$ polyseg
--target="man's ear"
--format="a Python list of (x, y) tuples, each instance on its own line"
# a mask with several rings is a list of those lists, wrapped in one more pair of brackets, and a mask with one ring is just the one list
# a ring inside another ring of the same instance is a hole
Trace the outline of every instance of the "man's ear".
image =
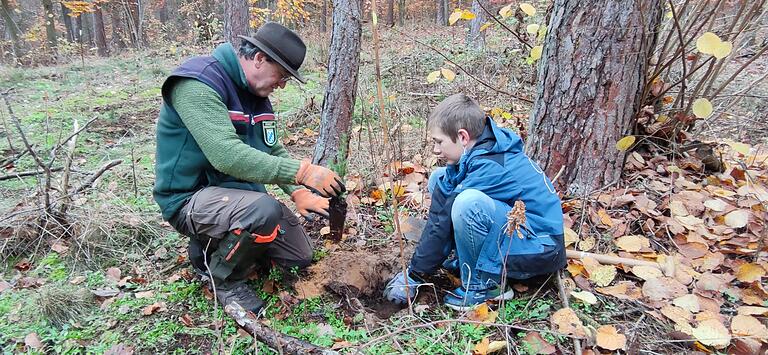
[(253, 62), (254, 60), (254, 64), (257, 68), (259, 67), (266, 61), (266, 57), (264, 53), (262, 52), (257, 52), (254, 57)]

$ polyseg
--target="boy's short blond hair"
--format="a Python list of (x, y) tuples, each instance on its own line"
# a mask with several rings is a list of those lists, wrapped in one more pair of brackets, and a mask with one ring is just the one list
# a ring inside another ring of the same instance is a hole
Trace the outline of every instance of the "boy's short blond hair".
[(438, 128), (441, 132), (449, 137), (455, 143), (458, 137), (458, 130), (465, 129), (469, 134), (471, 139), (475, 139), (481, 135), (484, 129), (485, 123), (485, 114), (478, 104), (472, 99), (464, 94), (454, 94), (443, 100), (431, 113), (429, 117), (429, 129)]

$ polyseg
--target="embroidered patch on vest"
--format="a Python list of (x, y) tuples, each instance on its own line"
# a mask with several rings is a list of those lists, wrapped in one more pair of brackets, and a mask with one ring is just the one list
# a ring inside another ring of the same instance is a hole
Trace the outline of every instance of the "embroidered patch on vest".
[(261, 122), (263, 129), (263, 138), (266, 145), (270, 147), (277, 143), (277, 139), (276, 122), (272, 120), (266, 120)]

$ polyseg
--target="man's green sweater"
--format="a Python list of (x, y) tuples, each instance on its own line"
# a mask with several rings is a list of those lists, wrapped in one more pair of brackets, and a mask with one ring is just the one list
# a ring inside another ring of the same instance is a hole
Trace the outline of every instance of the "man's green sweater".
[[(158, 132), (157, 179), (155, 189), (155, 198), (163, 211), (163, 218), (169, 220), (195, 191), (183, 191), (200, 182), (191, 182), (190, 179), (199, 177), (179, 176), (177, 166), (201, 159), (206, 160), (216, 171), (243, 181), (261, 184), (278, 184), (282, 190), (289, 194), (299, 188), (295, 184), (295, 176), (301, 163), (297, 160), (292, 159), (279, 141), (271, 147), (271, 152), (265, 152), (246, 144), (236, 132), (228, 113), (228, 109), (220, 96), (213, 88), (198, 80), (189, 78), (180, 78), (175, 81), (169, 91), (170, 103), (166, 102), (161, 112), (158, 124)], [(245, 76), (232, 46), (226, 43), (216, 48), (213, 55), (225, 69), (230, 79), (238, 86), (244, 89), (248, 88)], [(178, 153), (162, 154), (163, 149)], [(173, 170), (172, 176), (159, 176)], [(199, 161), (195, 165), (206, 166), (205, 162)], [(194, 142), (188, 142), (190, 135)]]

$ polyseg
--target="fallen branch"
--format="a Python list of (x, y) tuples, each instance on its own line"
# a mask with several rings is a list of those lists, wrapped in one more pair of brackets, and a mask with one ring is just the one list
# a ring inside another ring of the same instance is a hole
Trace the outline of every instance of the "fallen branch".
[(73, 194), (76, 194), (92, 186), (95, 181), (105, 172), (113, 167), (118, 165), (122, 163), (122, 159), (117, 159), (119, 160), (114, 160), (108, 163), (103, 166), (97, 171), (85, 182), (74, 191)]
[(593, 258), (602, 264), (618, 265), (619, 264), (630, 266), (648, 266), (656, 268), (663, 272), (664, 275), (672, 277), (675, 273), (675, 268), (674, 259), (671, 257), (667, 257), (665, 264), (642, 260), (606, 255), (573, 250), (566, 249), (566, 255), (568, 259), (582, 259), (586, 257), (590, 257)]
[(294, 337), (289, 336), (278, 332), (270, 328), (257, 320), (255, 315), (251, 312), (247, 311), (235, 302), (225, 306), (224, 311), (231, 317), (245, 330), (250, 334), (252, 334), (261, 342), (274, 349), (278, 349), (281, 353), (294, 354), (339, 354), (338, 352), (317, 346)]
[[(38, 170), (34, 170), (30, 171), (27, 171), (0, 176), (0, 181), (3, 181), (17, 178), (24, 177), (33, 176), (41, 174), (46, 173), (46, 171)], [(49, 170), (52, 172), (57, 172), (63, 170), (63, 167), (56, 167)]]

